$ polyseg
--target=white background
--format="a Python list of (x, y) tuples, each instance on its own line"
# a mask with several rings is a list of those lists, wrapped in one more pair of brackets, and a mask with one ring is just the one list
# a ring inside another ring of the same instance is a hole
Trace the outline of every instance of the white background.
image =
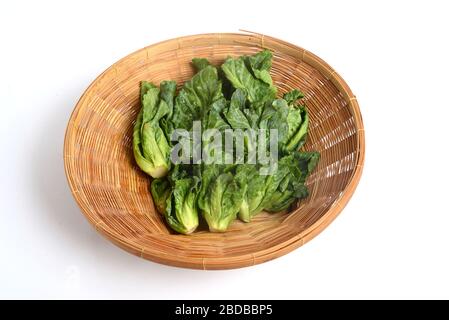
[[(449, 83), (448, 8), (445, 1), (261, 1), (172, 1), (131, 2), (33, 1), (1, 1), (0, 9), (0, 298), (232, 298), (236, 299), (329, 298), (449, 298), (449, 246), (448, 173)], [(230, 271), (208, 272), (173, 268), (142, 260), (119, 249), (97, 234), (83, 217), (71, 195), (64, 176), (62, 150), (65, 128), (71, 112), (81, 94), (100, 72), (125, 55), (147, 45), (178, 36), (208, 32), (234, 32), (241, 28), (271, 35), (299, 45), (319, 55), (341, 74), (358, 97), (366, 129), (366, 163), (361, 182), (351, 201), (334, 223), (310, 243), (286, 256), (258, 266)]]

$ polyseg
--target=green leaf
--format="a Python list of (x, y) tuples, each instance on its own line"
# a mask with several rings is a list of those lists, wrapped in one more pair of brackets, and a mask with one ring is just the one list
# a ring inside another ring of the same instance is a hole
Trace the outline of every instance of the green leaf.
[(174, 129), (171, 119), (173, 115), (174, 103), (175, 96), (176, 90), (176, 81), (162, 81), (160, 85), (160, 94), (161, 100), (165, 101), (168, 107), (168, 111), (165, 117), (160, 120), (160, 125), (166, 137), (168, 143), (171, 145), (170, 137)]
[(169, 175), (168, 174), (168, 178), (172, 185), (174, 185), (175, 181), (192, 176), (197, 175), (193, 173), (192, 166), (187, 164), (177, 164), (172, 167), (172, 169)]
[[(143, 114), (142, 125), (143, 125), (153, 120), (157, 121), (161, 118), (159, 117), (158, 119), (154, 119), (158, 110), (158, 106), (160, 89), (156, 87), (150, 87), (142, 97), (142, 106)], [(165, 112), (169, 110), (163, 110)]]
[(297, 101), (296, 100), (300, 99), (304, 97), (304, 94), (300, 91), (296, 89), (293, 89), (293, 90), (284, 94), (283, 99), (286, 100), (289, 105), (293, 104)]
[(286, 119), (288, 127), (287, 134), (286, 138), (287, 142), (289, 141), (294, 137), (301, 126), (302, 122), (303, 122), (302, 111), (301, 109), (292, 107), (288, 109), (288, 114)]
[(190, 178), (184, 178), (175, 181), (173, 190), (167, 202), (166, 212), (165, 216), (167, 222), (171, 228), (180, 233), (189, 234), (193, 232), (197, 227), (199, 223), (198, 216), (197, 200), (198, 190), (200, 182), (198, 177), (192, 177)]
[(249, 65), (251, 70), (255, 77), (261, 80), (271, 86), (273, 84), (272, 79), (269, 73), (272, 65), (272, 52), (268, 50), (264, 50), (252, 56), (245, 56), (248, 65)]
[(180, 92), (176, 99), (172, 120), (174, 128), (190, 130), (192, 127), (193, 121), (202, 119), (205, 114), (207, 114), (212, 104), (223, 97), (221, 90), (221, 82), (218, 78), (217, 69), (211, 66), (207, 66), (194, 75), (192, 79), (186, 82)]
[(285, 140), (282, 146), (282, 150), (287, 153), (297, 150), (305, 143), (306, 136), (308, 129), (309, 118), (305, 106), (297, 105), (295, 103), (297, 100), (303, 98), (304, 94), (298, 90), (295, 89), (285, 94), (284, 95), (284, 99), (288, 105), (288, 117), (287, 115), (288, 132)]
[(296, 170), (294, 173), (300, 182), (305, 182), (306, 178), (311, 174), (317, 165), (319, 161), (320, 157), (320, 152), (292, 152), (293, 161), (289, 162), (290, 170)]
[(142, 152), (141, 133), (141, 129), (143, 114), (142, 109), (138, 115), (136, 122), (134, 126), (133, 135), (133, 152), (136, 162), (141, 169), (148, 174), (154, 171), (154, 167), (153, 163), (151, 159), (147, 159), (143, 156)]
[(230, 81), (227, 79), (225, 74), (221, 67), (221, 65), (218, 69), (218, 74), (219, 78), (222, 83), (222, 90), (224, 97), (228, 100), (230, 100), (232, 95), (234, 91), (234, 89)]
[(290, 107), (289, 113), (287, 118), (288, 128), (289, 126), (287, 138), (288, 141), (284, 147), (285, 152), (291, 152), (299, 149), (305, 142), (307, 134), (309, 121), (309, 117), (307, 111), (304, 107), (295, 108), (291, 106)]
[(201, 172), (201, 187), (198, 198), (198, 206), (201, 212), (211, 212), (211, 204), (209, 200), (210, 196), (209, 190), (213, 187), (211, 187), (213, 183), (216, 179), (219, 174), (218, 166), (214, 165), (210, 165), (206, 166), (204, 165)]
[(308, 196), (308, 189), (304, 184), (307, 178), (317, 165), (320, 156), (318, 152), (294, 152), (279, 160), (277, 172), (269, 178), (269, 190), (267, 190), (265, 199), (264, 200), (264, 209), (271, 212), (277, 212), (287, 209), (295, 200), (304, 198)]
[(210, 63), (207, 59), (203, 58), (193, 58), (192, 61), (192, 63), (195, 68), (197, 72), (200, 71), (210, 65)]
[[(276, 95), (276, 88), (268, 82), (265, 75), (263, 80), (260, 79), (250, 71), (245, 63), (245, 57), (240, 57), (238, 58), (228, 58), (221, 67), (227, 78), (230, 81), (234, 88), (244, 90), (247, 94), (250, 102), (256, 105), (261, 105), (266, 101), (274, 99)], [(263, 69), (259, 69), (260, 72), (265, 70), (264, 74), (269, 74), (267, 70)], [(258, 74), (262, 78), (261, 73)]]
[(289, 154), (290, 152), (298, 150), (305, 142), (306, 136), (308, 129), (309, 118), (305, 106), (300, 106), (288, 105), (286, 100), (282, 99), (276, 99), (271, 104), (267, 102), (263, 111), (259, 124), (259, 128), (268, 130), (275, 129), (278, 131), (279, 149), (284, 154)]
[(222, 111), (227, 107), (227, 102), (223, 97), (213, 103), (210, 108), (209, 112), (205, 116), (203, 122), (203, 129), (216, 129), (222, 131), (230, 128), (229, 124), (224, 120), (222, 116)]
[(151, 183), (151, 192), (153, 200), (157, 209), (159, 213), (164, 214), (165, 214), (166, 206), (167, 199), (169, 198), (172, 190), (171, 191), (171, 186), (169, 181), (165, 178), (159, 178), (157, 179), (153, 179)]
[(246, 98), (247, 97), (246, 92), (240, 89), (236, 89), (232, 95), (229, 107), (225, 112), (225, 117), (227, 121), (233, 129), (250, 129), (251, 126), (244, 111), (245, 106)]
[(140, 168), (145, 172), (155, 178), (159, 178), (165, 176), (170, 168), (169, 156), (170, 152), (170, 147), (167, 138), (160, 126), (160, 120), (168, 114), (170, 110), (166, 101), (159, 98), (160, 90), (149, 82), (142, 82), (141, 93), (143, 93), (141, 98), (142, 104), (142, 109), (135, 124), (133, 134), (133, 150), (136, 161)]
[(162, 81), (160, 85), (160, 96), (162, 100), (166, 102), (169, 109), (169, 111), (167, 115), (167, 119), (171, 117), (173, 112), (174, 102), (176, 90), (176, 82), (174, 81)]
[(157, 88), (154, 84), (146, 81), (142, 81), (141, 83), (140, 92), (140, 100), (143, 105), (143, 96), (151, 89)]
[(263, 210), (263, 200), (265, 196), (268, 176), (260, 175), (256, 165), (245, 164), (237, 167), (235, 177), (243, 196), (242, 204), (239, 210), (239, 218), (245, 222), (249, 222), (252, 218)]
[(260, 129), (266, 129), (266, 145), (269, 146), (269, 138), (270, 130), (277, 130), (278, 140), (279, 145), (277, 150), (283, 150), (283, 146), (287, 143), (288, 125), (287, 119), (289, 110), (286, 101), (282, 99), (277, 99), (269, 103), (268, 101), (266, 104), (260, 119), (259, 126)]
[(243, 198), (242, 190), (240, 188), (230, 172), (222, 172), (221, 174), (219, 167), (214, 165), (205, 166), (205, 170), (202, 174), (202, 185), (200, 194), (198, 200), (198, 205), (204, 218), (208, 224), (210, 232), (221, 232), (226, 231), (232, 221), (235, 220), (237, 214), (241, 206)]

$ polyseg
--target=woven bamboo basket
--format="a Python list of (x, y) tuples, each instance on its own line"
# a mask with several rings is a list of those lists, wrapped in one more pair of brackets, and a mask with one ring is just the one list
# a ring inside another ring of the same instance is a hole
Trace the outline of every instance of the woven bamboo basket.
[[(364, 161), (364, 130), (357, 100), (343, 79), (325, 62), (307, 50), (269, 36), (246, 33), (204, 34), (177, 38), (146, 47), (123, 58), (105, 71), (90, 85), (77, 104), (68, 123), (64, 146), (65, 170), (72, 193), (85, 216), (97, 231), (120, 247), (135, 255), (160, 263), (182, 267), (202, 269), (227, 269), (255, 265), (283, 255), (301, 246), (318, 234), (336, 217), (348, 202), (359, 181)], [(139, 84), (142, 79), (157, 83), (170, 78), (181, 85), (194, 74), (190, 62), (193, 57), (205, 57), (217, 64), (222, 63), (226, 57), (257, 53), (262, 47), (273, 51), (272, 77), (281, 94), (294, 88), (299, 88), (306, 94), (305, 100), (310, 116), (310, 128), (305, 150), (317, 150), (322, 154), (319, 164), (307, 182), (311, 194), (288, 213), (260, 214), (250, 223), (235, 221), (226, 233), (211, 233), (204, 229), (187, 236), (173, 233), (156, 210), (149, 191), (151, 179), (140, 170), (134, 161), (132, 150), (132, 133), (133, 123), (140, 108), (139, 97)]]

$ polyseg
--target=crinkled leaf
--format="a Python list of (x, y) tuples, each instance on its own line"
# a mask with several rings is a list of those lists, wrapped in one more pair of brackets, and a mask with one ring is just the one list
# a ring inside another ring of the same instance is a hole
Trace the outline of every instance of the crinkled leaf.
[(281, 99), (277, 99), (270, 103), (267, 102), (261, 116), (259, 124), (259, 128), (265, 130), (266, 138), (266, 146), (268, 147), (270, 143), (269, 139), (271, 134), (270, 130), (276, 130), (278, 139), (278, 150), (282, 150), (284, 145), (287, 143), (288, 123), (287, 121), (288, 111), (288, 106), (285, 100)]
[(161, 90), (160, 95), (161, 99), (166, 103), (168, 107), (168, 111), (166, 115), (160, 121), (160, 125), (166, 137), (168, 143), (171, 144), (170, 138), (173, 131), (174, 130), (172, 121), (171, 120), (173, 114), (174, 102), (176, 90), (176, 81), (162, 81), (160, 85)]
[(260, 175), (259, 171), (256, 165), (244, 164), (237, 166), (235, 178), (243, 194), (242, 204), (239, 210), (239, 217), (242, 221), (249, 222), (251, 218), (263, 210), (263, 200), (265, 196), (267, 183), (266, 185), (267, 175)]
[(294, 103), (299, 99), (303, 98), (304, 96), (304, 94), (300, 91), (296, 89), (294, 89), (284, 94), (283, 99), (286, 100), (289, 105), (293, 104)]
[(293, 152), (279, 160), (277, 172), (269, 178), (269, 189), (264, 200), (264, 209), (271, 212), (281, 211), (287, 209), (295, 200), (305, 198), (308, 194), (307, 188), (304, 184), (306, 179), (317, 165), (320, 156), (318, 152)]
[(133, 151), (136, 162), (141, 169), (148, 174), (152, 175), (151, 174), (154, 170), (154, 166), (152, 161), (144, 157), (142, 151), (141, 133), (141, 129), (143, 114), (142, 109), (138, 115), (137, 119), (134, 126), (133, 135)]
[(246, 115), (244, 112), (246, 99), (246, 92), (240, 89), (236, 89), (231, 98), (230, 104), (228, 109), (226, 110), (225, 115), (227, 121), (233, 129), (250, 129), (251, 127)]
[(148, 91), (148, 90), (152, 89), (157, 88), (154, 84), (146, 81), (142, 81), (141, 83), (140, 90), (140, 100), (142, 105), (143, 103), (143, 97)]
[(200, 71), (210, 65), (210, 63), (207, 59), (203, 58), (193, 58), (192, 61), (192, 63), (195, 68), (197, 72)]
[(159, 213), (164, 214), (165, 214), (166, 204), (167, 200), (169, 197), (171, 193), (171, 186), (169, 181), (165, 178), (160, 178), (156, 179), (153, 179), (151, 183), (151, 192), (153, 200), (157, 209)]
[(161, 89), (160, 95), (161, 99), (166, 102), (168, 107), (169, 111), (167, 114), (167, 118), (170, 119), (172, 115), (174, 106), (174, 102), (176, 90), (176, 82), (174, 81), (162, 81), (160, 85), (160, 91)]
[(256, 105), (260, 105), (267, 101), (274, 99), (276, 95), (276, 88), (272, 85), (269, 84), (253, 75), (245, 63), (245, 57), (240, 57), (238, 58), (228, 58), (221, 67), (227, 78), (230, 81), (234, 88), (244, 90), (248, 94), (248, 98), (250, 102)]
[(251, 70), (255, 77), (261, 80), (271, 86), (273, 84), (272, 79), (269, 73), (272, 65), (272, 52), (268, 50), (264, 50), (254, 55), (245, 57), (248, 65), (249, 65)]
[(226, 122), (222, 116), (222, 111), (227, 107), (227, 102), (223, 97), (213, 103), (210, 108), (209, 112), (205, 115), (205, 119), (203, 121), (203, 130), (210, 129), (216, 129), (222, 131), (230, 128), (229, 124)]
[(174, 187), (167, 204), (165, 217), (167, 222), (171, 228), (180, 233), (189, 234), (193, 232), (197, 227), (199, 223), (198, 217), (197, 198), (199, 186), (199, 180), (196, 176), (191, 178), (185, 178), (174, 181)]
[[(208, 224), (210, 231), (219, 232), (225, 231), (233, 220), (235, 219), (241, 205), (243, 195), (241, 190), (230, 172), (225, 172), (221, 171), (219, 166), (211, 165), (206, 167), (202, 174), (202, 185), (200, 195), (198, 201), (198, 205), (204, 218)], [(221, 168), (224, 169), (223, 165)]]
[(288, 141), (284, 146), (284, 152), (291, 152), (299, 149), (305, 142), (307, 134), (309, 121), (309, 117), (307, 111), (304, 107), (300, 107), (296, 108), (294, 107), (290, 107), (289, 113), (287, 118), (287, 122), (289, 127), (288, 131), (287, 140)]
[[(142, 125), (152, 121), (158, 121), (161, 117), (160, 115), (159, 119), (155, 119), (156, 114), (158, 110), (159, 97), (160, 89), (156, 87), (150, 87), (142, 97), (142, 106), (143, 114)], [(162, 111), (167, 113), (168, 108)]]
[(176, 99), (172, 120), (175, 129), (183, 129), (190, 130), (193, 124), (193, 121), (202, 119), (204, 114), (207, 114), (210, 107), (214, 102), (223, 97), (221, 90), (221, 82), (218, 78), (217, 69), (211, 66), (207, 66), (194, 75), (191, 80), (187, 81), (184, 85)]
[(165, 176), (170, 168), (169, 156), (170, 148), (167, 138), (160, 126), (160, 120), (165, 117), (169, 112), (169, 107), (165, 101), (159, 98), (160, 90), (152, 84), (147, 82), (142, 82), (141, 91), (141, 95), (142, 108), (134, 127), (133, 136), (133, 150), (136, 161), (140, 168), (145, 172), (156, 178)]

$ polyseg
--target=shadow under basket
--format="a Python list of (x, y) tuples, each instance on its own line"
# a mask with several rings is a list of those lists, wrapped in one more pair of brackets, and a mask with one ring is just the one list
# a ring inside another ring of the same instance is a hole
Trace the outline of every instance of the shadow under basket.
[[(362, 172), (365, 144), (363, 124), (357, 100), (345, 82), (327, 63), (308, 51), (286, 42), (264, 35), (249, 33), (224, 33), (188, 36), (165, 41), (142, 49), (125, 57), (106, 70), (90, 85), (77, 104), (68, 123), (64, 146), (64, 161), (67, 178), (74, 197), (86, 217), (96, 230), (120, 247), (135, 255), (160, 263), (182, 267), (202, 269), (226, 269), (250, 266), (276, 258), (298, 248), (318, 234), (336, 217), (348, 202), (358, 183)], [(190, 63), (192, 57), (205, 57), (215, 64), (220, 64), (229, 56), (252, 55), (265, 47), (273, 52), (272, 76), (280, 95), (296, 87), (305, 93), (305, 101), (310, 117), (309, 135), (304, 150), (321, 152), (319, 164), (306, 182), (311, 194), (299, 203), (288, 213), (269, 214), (262, 213), (249, 223), (235, 221), (226, 233), (213, 233), (203, 230), (187, 236), (173, 233), (166, 225), (164, 219), (156, 210), (149, 191), (151, 179), (136, 166), (132, 151), (132, 130), (140, 105), (139, 99), (140, 81), (145, 80), (157, 83), (170, 79), (181, 85), (192, 76), (194, 71)]]

